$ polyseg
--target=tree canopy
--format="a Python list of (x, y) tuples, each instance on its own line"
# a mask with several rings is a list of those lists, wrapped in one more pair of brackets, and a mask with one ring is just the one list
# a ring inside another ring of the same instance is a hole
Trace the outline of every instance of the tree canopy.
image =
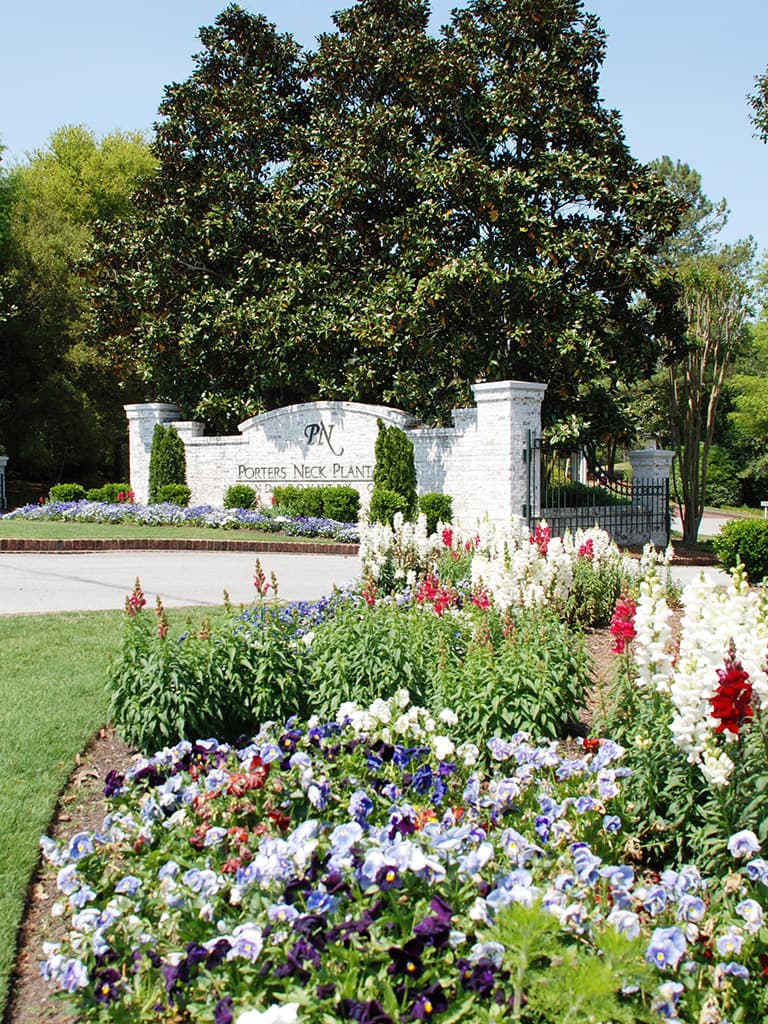
[(53, 133), (46, 147), (31, 154), (28, 159), (0, 176), (0, 439), (13, 458), (13, 469), (57, 479), (65, 465), (77, 465), (93, 471), (98, 462), (111, 459), (113, 446), (122, 443), (125, 433), (118, 379), (97, 345), (88, 343), (83, 335), (87, 296), (78, 264), (92, 238), (95, 223), (127, 215), (130, 194), (137, 180), (155, 166), (145, 141), (136, 133), (113, 133), (100, 140), (84, 126), (67, 126)]
[(144, 381), (145, 398), (180, 401), (188, 413), (227, 430), (251, 413), (288, 402), (326, 398), (387, 402), (437, 422), (469, 399), (469, 385), (480, 379), (525, 378), (548, 382), (547, 413), (551, 420), (572, 413), (598, 434), (616, 413), (610, 397), (654, 365), (661, 338), (675, 333), (674, 293), (660, 276), (654, 258), (677, 220), (679, 203), (626, 147), (619, 114), (603, 107), (598, 87), (606, 40), (596, 18), (585, 13), (580, 0), (470, 0), (435, 37), (429, 34), (427, 0), (361, 0), (333, 17), (335, 30), (320, 37), (315, 51), (307, 52), (263, 18), (231, 5), (200, 36), (202, 46), (189, 79), (167, 87), (153, 149), (159, 170), (137, 197), (129, 218), (102, 226), (88, 266), (94, 304), (93, 339), (107, 347), (116, 366)]
[(746, 348), (749, 331), (747, 322), (751, 307), (751, 283), (755, 245), (751, 238), (732, 245), (723, 245), (717, 237), (729, 218), (726, 199), (714, 202), (704, 193), (700, 174), (687, 164), (665, 156), (651, 163), (651, 170), (684, 207), (677, 230), (662, 244), (659, 257), (663, 275), (673, 278), (678, 290), (678, 307), (685, 329), (679, 344), (669, 346), (657, 374), (650, 378), (635, 406), (635, 415), (675, 450), (674, 478), (676, 495), (680, 502), (684, 540), (695, 543), (708, 493), (710, 456), (722, 457), (714, 446), (718, 432), (723, 435), (722, 401), (730, 401), (725, 382), (735, 360)]
[(768, 143), (768, 67), (764, 73), (755, 77), (755, 92), (748, 97), (751, 108), (751, 118), (755, 128), (757, 136), (764, 142)]

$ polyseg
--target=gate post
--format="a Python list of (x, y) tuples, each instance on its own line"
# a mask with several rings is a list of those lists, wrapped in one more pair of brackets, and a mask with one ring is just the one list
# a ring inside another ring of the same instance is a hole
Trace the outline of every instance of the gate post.
[[(477, 434), (478, 450), (476, 458), (484, 473), (483, 487), (487, 496), (486, 507), (494, 510), (493, 518), (503, 523), (528, 514), (526, 510), (528, 485), (532, 473), (537, 484), (539, 477), (539, 453), (536, 449), (529, 460), (527, 454), (529, 434), (538, 440), (541, 434), (541, 406), (547, 386), (542, 383), (506, 380), (497, 382), (481, 382), (472, 386), (477, 412)], [(535, 499), (538, 512), (538, 492)]]
[(669, 480), (674, 451), (647, 448), (628, 452), (633, 474), (632, 493), (632, 505), (644, 509), (648, 514), (650, 533), (649, 540), (658, 548), (666, 547), (670, 539)]
[(148, 404), (125, 405), (124, 409), (129, 423), (129, 461), (130, 485), (136, 503), (144, 504), (148, 501), (150, 455), (155, 424), (166, 424), (181, 420), (181, 410), (176, 404), (162, 403), (147, 403)]

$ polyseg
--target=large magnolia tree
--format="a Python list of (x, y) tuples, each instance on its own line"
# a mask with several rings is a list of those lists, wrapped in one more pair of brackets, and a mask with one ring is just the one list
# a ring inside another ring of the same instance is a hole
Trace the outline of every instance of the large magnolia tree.
[(335, 30), (320, 37), (315, 51), (306, 52), (264, 19), (231, 5), (200, 36), (203, 45), (189, 80), (166, 89), (154, 147), (159, 172), (139, 195), (131, 219), (105, 227), (92, 253), (93, 337), (108, 348), (121, 371), (136, 373), (145, 383), (146, 398), (180, 401), (189, 413), (226, 429), (253, 412), (288, 402), (326, 398), (384, 401), (440, 422), (454, 405), (468, 402), (470, 384), (479, 379), (525, 378), (546, 382), (549, 420), (573, 416), (592, 439), (609, 430), (618, 413), (611, 400), (655, 364), (661, 339), (677, 335), (675, 293), (659, 275), (654, 256), (676, 223), (678, 204), (661, 183), (629, 154), (618, 113), (605, 108), (599, 97), (599, 73), (605, 50), (604, 34), (579, 0), (471, 0), (436, 37), (429, 34), (427, 0), (361, 0), (334, 17)]

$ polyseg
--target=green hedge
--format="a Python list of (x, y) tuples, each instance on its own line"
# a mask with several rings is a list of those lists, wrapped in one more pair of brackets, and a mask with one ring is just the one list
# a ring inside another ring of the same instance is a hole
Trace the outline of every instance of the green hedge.
[(375, 445), (375, 464), (373, 476), (374, 490), (394, 492), (403, 498), (403, 513), (406, 519), (413, 519), (417, 509), (417, 479), (415, 467), (413, 444), (402, 429), (394, 426), (387, 427), (382, 420), (378, 420), (378, 433)]
[(131, 490), (129, 483), (124, 482), (120, 483), (109, 483), (97, 488), (88, 489), (86, 496), (89, 501), (108, 503), (115, 504), (127, 500), (125, 496), (129, 494)]
[[(184, 443), (173, 427), (156, 424), (154, 430), (150, 456), (149, 479), (149, 504), (171, 499), (159, 497), (161, 489), (168, 485), (186, 485), (186, 459)], [(173, 502), (179, 505), (183, 502)]]
[(229, 487), (224, 495), (223, 504), (224, 508), (231, 509), (241, 508), (244, 509), (250, 509), (255, 508), (258, 504), (258, 495), (254, 488), (245, 484), (236, 484)]
[(768, 521), (763, 519), (730, 520), (722, 526), (720, 532), (713, 540), (713, 546), (719, 562), (725, 568), (729, 570), (742, 563), (751, 584), (759, 584), (768, 574)]
[(421, 496), (418, 503), (419, 511), (425, 515), (427, 520), (427, 529), (429, 534), (435, 533), (439, 523), (450, 523), (453, 517), (452, 500), (450, 496), (437, 492), (428, 492)]
[(369, 509), (369, 517), (371, 522), (377, 522), (392, 526), (395, 513), (401, 512), (406, 517), (407, 510), (406, 499), (399, 493), (386, 487), (375, 486), (372, 492)]
[(190, 488), (184, 484), (167, 484), (160, 487), (156, 493), (156, 502), (161, 503), (168, 503), (182, 507), (188, 507), (191, 495)]
[(276, 510), (290, 516), (301, 517), (322, 517), (348, 523), (356, 523), (359, 518), (360, 497), (356, 489), (350, 486), (308, 487), (304, 488), (291, 485), (274, 486), (273, 493), (273, 500)]
[(51, 503), (80, 501), (86, 499), (86, 491), (84, 487), (77, 483), (63, 483), (52, 486), (48, 495), (48, 501)]

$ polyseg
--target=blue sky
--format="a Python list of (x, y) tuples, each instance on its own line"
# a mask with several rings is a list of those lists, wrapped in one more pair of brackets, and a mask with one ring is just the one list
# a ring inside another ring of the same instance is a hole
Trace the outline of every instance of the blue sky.
[[(753, 138), (746, 98), (755, 76), (768, 66), (768, 3), (764, 0), (586, 0), (586, 8), (599, 16), (609, 38), (601, 84), (603, 101), (622, 112), (627, 140), (634, 155), (645, 162), (665, 154), (686, 162), (701, 173), (705, 192), (713, 199), (727, 198), (732, 214), (722, 240), (731, 241), (753, 234), (761, 254), (768, 250), (768, 147)], [(213, 0), (29, 0), (5, 5), (0, 42), (0, 141), (7, 147), (3, 158), (8, 164), (45, 145), (51, 132), (66, 124), (85, 124), (100, 136), (115, 129), (150, 131), (165, 84), (186, 79), (192, 68), (191, 56), (199, 49), (198, 27), (212, 23), (226, 2)], [(331, 28), (331, 12), (352, 3), (338, 0), (240, 0), (243, 7), (264, 15), (310, 47), (318, 34)], [(431, 0), (434, 26), (443, 23), (460, 0)]]

